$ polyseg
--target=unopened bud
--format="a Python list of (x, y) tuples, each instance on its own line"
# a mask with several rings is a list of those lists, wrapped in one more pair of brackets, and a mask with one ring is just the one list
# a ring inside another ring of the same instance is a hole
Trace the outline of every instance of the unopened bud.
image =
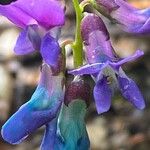
[(82, 100), (86, 102), (87, 106), (89, 105), (90, 95), (90, 88), (89, 84), (85, 83), (83, 79), (76, 77), (75, 78), (71, 83), (70, 83), (66, 89), (65, 96), (65, 97), (64, 103), (67, 105), (71, 102), (78, 99)]

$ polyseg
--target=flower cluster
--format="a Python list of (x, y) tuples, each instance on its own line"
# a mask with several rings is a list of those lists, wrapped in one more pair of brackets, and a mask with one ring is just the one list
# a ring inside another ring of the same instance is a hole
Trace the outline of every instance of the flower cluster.
[[(45, 131), (41, 146), (41, 150), (87, 150), (90, 148), (90, 144), (86, 128), (85, 117), (89, 105), (90, 93), (90, 87), (84, 80), (83, 75), (89, 74), (95, 82), (93, 93), (98, 114), (108, 111), (111, 105), (111, 100), (116, 90), (119, 89), (123, 97), (139, 109), (143, 109), (145, 105), (144, 99), (136, 83), (126, 75), (122, 68), (125, 63), (132, 61), (140, 57), (144, 54), (141, 50), (137, 50), (133, 55), (126, 58), (119, 58), (116, 53), (111, 43), (110, 37), (106, 27), (102, 19), (97, 15), (93, 13), (84, 13), (84, 3), (79, 4), (78, 0), (73, 0), (74, 7), (76, 12), (77, 24), (75, 36), (75, 41), (70, 43), (73, 51), (74, 64), (75, 69), (68, 72), (74, 75), (74, 80), (69, 83), (65, 88), (67, 77), (65, 77), (65, 54), (64, 50), (66, 45), (60, 46), (59, 41), (58, 43), (61, 28), (65, 22), (65, 8), (64, 1), (60, 0), (13, 0), (10, 2), (0, 3), (0, 14), (8, 18), (14, 24), (22, 29), (22, 30), (17, 40), (14, 50), (17, 55), (23, 55), (35, 52), (39, 52), (43, 59), (40, 78), (38, 85), (30, 100), (20, 107), (6, 122), (3, 126), (1, 132), (3, 139), (12, 144), (17, 144), (21, 142), (29, 135), (42, 126), (45, 126)], [(140, 10), (130, 6), (125, 0), (89, 0), (90, 3), (101, 13), (111, 19), (121, 26), (123, 30), (133, 33), (150, 33), (150, 9)], [(83, 49), (85, 49), (85, 59), (87, 64), (83, 66)]]
[(92, 75), (96, 84), (94, 88), (94, 96), (97, 109), (98, 113), (102, 113), (108, 111), (110, 107), (111, 101), (111, 97), (113, 96), (114, 90), (118, 87), (125, 98), (126, 99), (138, 108), (142, 110), (145, 106), (144, 100), (137, 86), (133, 80), (126, 76), (126, 75), (120, 66), (127, 62), (132, 61), (139, 57), (143, 55), (143, 51), (137, 50), (133, 55), (123, 59), (120, 59), (115, 53), (111, 44), (109, 34), (101, 18), (96, 15), (92, 14), (86, 14), (86, 15), (83, 19), (81, 25), (81, 30), (86, 52), (85, 52), (88, 64), (84, 66), (69, 72), (74, 75), (81, 75), (88, 74)]

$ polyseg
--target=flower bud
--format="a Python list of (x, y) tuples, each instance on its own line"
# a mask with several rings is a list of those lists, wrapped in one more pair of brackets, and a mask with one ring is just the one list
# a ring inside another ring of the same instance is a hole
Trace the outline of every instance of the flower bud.
[(64, 102), (67, 106), (73, 101), (77, 100), (78, 99), (85, 101), (85, 102), (87, 105), (87, 106), (89, 105), (90, 95), (90, 87), (86, 82), (85, 84), (84, 80), (77, 76), (76, 76), (72, 82), (70, 83), (66, 89), (65, 95)]

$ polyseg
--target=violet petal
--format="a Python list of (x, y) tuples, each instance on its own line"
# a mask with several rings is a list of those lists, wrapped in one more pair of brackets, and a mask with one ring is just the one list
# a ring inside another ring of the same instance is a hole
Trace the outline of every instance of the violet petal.
[(110, 65), (114, 67), (119, 67), (125, 63), (136, 60), (138, 58), (144, 55), (144, 52), (140, 50), (137, 50), (134, 54), (125, 58), (120, 60), (117, 62), (110, 62)]
[(34, 26), (27, 26), (20, 34), (18, 38), (15, 46), (14, 51), (16, 54), (21, 55), (27, 54), (33, 52), (34, 52), (36, 47), (39, 47), (40, 41), (40, 39), (37, 34), (34, 28), (36, 27)]
[(120, 7), (123, 7), (124, 9), (131, 10), (131, 11), (136, 10), (134, 11), (139, 10), (128, 3), (124, 0), (114, 0), (116, 4)]
[(90, 64), (86, 65), (74, 70), (68, 71), (68, 73), (75, 75), (79, 75), (90, 74), (94, 74), (99, 72), (103, 69), (108, 65), (108, 62), (104, 63), (98, 63)]
[(145, 104), (144, 99), (138, 87), (135, 82), (131, 79), (127, 77), (122, 76), (118, 76), (118, 80), (121, 92), (125, 99), (132, 103), (133, 105), (139, 109), (143, 109), (145, 108)]
[(112, 92), (107, 82), (107, 78), (105, 77), (102, 78), (102, 79), (97, 82), (94, 88), (94, 92), (92, 93), (94, 93), (94, 97), (96, 105), (97, 110), (99, 114), (104, 113), (102, 112), (107, 112), (110, 108), (111, 102)]
[(141, 33), (147, 33), (145, 32), (150, 33), (150, 13), (149, 16), (149, 20), (148, 18), (144, 25), (140, 28), (138, 32)]
[(61, 51), (60, 52), (60, 48), (59, 44), (56, 39), (52, 37), (48, 32), (43, 38), (42, 40), (40, 52), (43, 58), (46, 63), (52, 66), (57, 66), (58, 62), (59, 55)]

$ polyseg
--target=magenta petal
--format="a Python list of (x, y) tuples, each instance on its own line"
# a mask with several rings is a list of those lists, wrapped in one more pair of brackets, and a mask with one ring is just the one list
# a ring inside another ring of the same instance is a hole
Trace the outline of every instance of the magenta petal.
[(99, 72), (103, 69), (108, 65), (108, 62), (104, 63), (99, 63), (89, 64), (74, 70), (68, 71), (68, 73), (75, 75), (79, 75), (90, 74), (94, 74)]
[(43, 0), (18, 0), (15, 2), (11, 4), (21, 9), (24, 12), (28, 14), (32, 17), (42, 26), (47, 29), (49, 29), (55, 26), (59, 26), (64, 24), (65, 16), (64, 12), (64, 8), (62, 7), (62, 3), (60, 1), (56, 0), (44, 0), (44, 3)]
[(0, 5), (0, 14), (6, 17), (12, 22), (18, 26), (22, 28), (27, 27), (25, 26), (29, 25), (37, 24), (37, 21), (33, 18), (21, 10), (17, 7), (16, 7), (11, 4), (9, 5)]
[(61, 50), (60, 52), (60, 48), (59, 44), (56, 39), (52, 37), (49, 33), (47, 33), (42, 40), (40, 52), (43, 58), (46, 63), (52, 66), (57, 66), (59, 57)]
[(143, 109), (145, 108), (145, 104), (144, 99), (138, 87), (135, 82), (131, 79), (127, 77), (118, 76), (118, 79), (121, 92), (125, 99), (126, 99), (130, 102), (136, 107), (139, 109)]
[(124, 64), (125, 63), (136, 60), (138, 58), (144, 55), (144, 52), (140, 50), (137, 50), (133, 55), (129, 56), (126, 58), (119, 60), (121, 61), (115, 62), (110, 62), (110, 65), (115, 67), (119, 66), (118, 67)]
[(16, 54), (21, 55), (27, 54), (32, 52), (35, 51), (35, 48), (39, 47), (40, 42), (40, 38), (37, 34), (35, 30), (35, 26), (27, 26), (20, 34), (17, 40), (14, 50)]
[(107, 82), (107, 78), (105, 77), (103, 78), (97, 82), (94, 88), (94, 97), (96, 105), (97, 110), (99, 114), (105, 112), (107, 112), (110, 108), (111, 102), (112, 92)]
[(0, 5), (0, 14), (6, 17), (11, 21), (18, 26), (23, 28), (28, 25), (39, 24), (46, 29), (48, 29), (48, 30), (53, 27), (63, 25), (65, 20), (64, 8), (63, 7), (60, 1), (54, 0), (44, 0), (44, 3), (43, 0), (18, 0), (8, 5)]

